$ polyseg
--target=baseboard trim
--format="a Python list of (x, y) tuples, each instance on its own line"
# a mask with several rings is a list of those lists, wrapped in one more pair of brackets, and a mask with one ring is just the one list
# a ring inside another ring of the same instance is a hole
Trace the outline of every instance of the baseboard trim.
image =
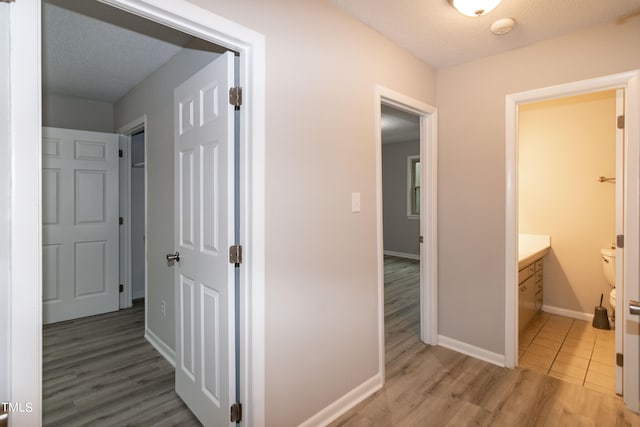
[(299, 427), (315, 427), (326, 426), (362, 401), (373, 394), (377, 391), (382, 388), (383, 384), (382, 378), (380, 372), (373, 377), (358, 386), (299, 425)]
[(438, 340), (438, 345), (486, 362), (502, 367), (506, 366), (505, 356), (501, 354), (495, 353), (488, 350), (465, 343), (445, 336), (439, 335)]
[(594, 316), (593, 314), (569, 310), (558, 307), (553, 306), (543, 305), (542, 307), (542, 311), (547, 313), (559, 315), (576, 319), (586, 321), (592, 321)]
[(401, 252), (391, 251), (385, 250), (383, 251), (384, 255), (392, 256), (416, 260), (420, 260), (420, 255), (418, 254), (413, 254)]
[(150, 330), (151, 329), (145, 328), (145, 339), (166, 359), (175, 369), (175, 351), (170, 348), (167, 344)]

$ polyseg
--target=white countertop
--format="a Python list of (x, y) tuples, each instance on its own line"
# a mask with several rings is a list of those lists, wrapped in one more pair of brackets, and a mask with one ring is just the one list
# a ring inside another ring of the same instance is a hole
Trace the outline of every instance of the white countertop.
[(549, 235), (527, 234), (519, 234), (518, 239), (518, 247), (519, 269), (520, 269), (540, 258), (541, 258), (548, 254), (551, 246), (551, 238)]

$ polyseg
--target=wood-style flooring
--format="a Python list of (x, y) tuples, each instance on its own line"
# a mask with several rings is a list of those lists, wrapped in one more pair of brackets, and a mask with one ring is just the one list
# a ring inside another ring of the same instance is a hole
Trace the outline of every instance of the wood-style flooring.
[(383, 388), (335, 421), (331, 426), (427, 426), (431, 427), (448, 426), (546, 426), (640, 426), (640, 417), (625, 408), (621, 398), (604, 394), (527, 369), (512, 369), (501, 368), (441, 347), (422, 344), (419, 339), (419, 320), (418, 261), (387, 257), (385, 263), (386, 384)]
[(174, 368), (144, 339), (144, 303), (127, 310), (43, 326), (43, 426), (199, 426), (201, 425), (174, 391)]

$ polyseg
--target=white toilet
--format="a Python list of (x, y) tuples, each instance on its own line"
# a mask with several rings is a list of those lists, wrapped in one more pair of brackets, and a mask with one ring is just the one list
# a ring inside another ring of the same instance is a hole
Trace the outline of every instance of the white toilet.
[(600, 250), (601, 254), (601, 260), (602, 270), (605, 277), (610, 286), (613, 288), (610, 293), (609, 302), (611, 310), (611, 318), (614, 319), (615, 317), (616, 296), (615, 281), (615, 272), (616, 268), (615, 263), (615, 248), (604, 248)]

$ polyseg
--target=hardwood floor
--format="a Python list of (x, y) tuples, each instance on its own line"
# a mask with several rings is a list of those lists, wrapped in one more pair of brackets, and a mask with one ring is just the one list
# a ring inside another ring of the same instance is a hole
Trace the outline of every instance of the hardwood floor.
[(640, 426), (640, 417), (625, 408), (621, 398), (604, 394), (527, 369), (507, 369), (498, 367), (438, 346), (433, 347), (421, 343), (418, 336), (419, 321), (418, 262), (386, 256), (385, 261), (385, 299), (386, 383), (383, 389), (361, 403), (334, 422), (333, 426), (546, 426)]
[(174, 369), (144, 338), (144, 304), (136, 304), (132, 309), (44, 326), (43, 331), (43, 426), (201, 426), (174, 391)]

